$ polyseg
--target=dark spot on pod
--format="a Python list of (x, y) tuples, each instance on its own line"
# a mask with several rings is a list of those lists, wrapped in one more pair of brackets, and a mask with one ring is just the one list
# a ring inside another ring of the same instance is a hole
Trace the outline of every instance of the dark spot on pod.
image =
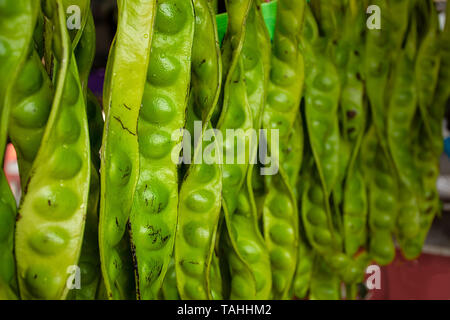
[(346, 112), (347, 118), (352, 119), (357, 116), (357, 112), (354, 110), (350, 110)]

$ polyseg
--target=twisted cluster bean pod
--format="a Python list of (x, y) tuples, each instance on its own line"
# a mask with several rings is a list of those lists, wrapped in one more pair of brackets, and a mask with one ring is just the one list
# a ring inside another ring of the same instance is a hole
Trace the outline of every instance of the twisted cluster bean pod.
[(72, 299), (91, 300), (95, 299), (101, 277), (101, 273), (98, 243), (98, 209), (100, 194), (100, 182), (99, 174), (100, 160), (99, 153), (101, 145), (101, 138), (104, 126), (101, 107), (97, 99), (94, 95), (87, 87), (89, 73), (92, 65), (95, 52), (95, 27), (91, 11), (87, 10), (87, 21), (81, 37), (74, 51), (80, 75), (80, 81), (85, 95), (91, 152), (91, 173), (86, 223), (81, 253), (79, 260), (79, 265), (82, 276), (80, 289), (72, 290), (67, 297)]
[[(136, 269), (136, 280), (138, 299), (156, 299), (167, 271), (174, 246), (178, 215), (178, 181), (176, 160), (180, 151), (181, 131), (185, 122), (185, 112), (188, 100), (191, 68), (191, 55), (194, 32), (194, 13), (192, 1), (166, 0), (157, 3), (154, 32), (142, 105), (139, 116), (138, 131), (140, 167), (139, 176), (130, 219), (134, 258)], [(202, 241), (203, 232), (193, 228), (188, 237), (193, 241)], [(205, 199), (199, 201), (194, 197), (193, 201), (202, 211)]]
[(330, 269), (328, 265), (325, 261), (321, 256), (316, 256), (314, 264), (310, 286), (310, 291), (309, 300), (340, 300), (340, 280), (338, 276)]
[(361, 152), (363, 156), (363, 170), (367, 182), (366, 186), (368, 190), (369, 216), (370, 243), (369, 245), (370, 253), (375, 261), (382, 265), (390, 263), (393, 259), (395, 255), (395, 248), (391, 233), (394, 229), (397, 217), (397, 200), (398, 184), (395, 171), (391, 167), (381, 146), (373, 124), (369, 129), (364, 138)]
[[(18, 282), (21, 297), (25, 299), (35, 298), (40, 299), (64, 299), (68, 291), (66, 284), (68, 268), (76, 264), (80, 253), (87, 208), (90, 173), (90, 154), (88, 128), (85, 103), (74, 56), (72, 52), (67, 31), (63, 4), (61, 0), (48, 0), (45, 9), (45, 14), (52, 23), (55, 33), (52, 40), (53, 54), (56, 60), (56, 70), (57, 74), (53, 104), (41, 145), (32, 167), (30, 176), (20, 208), (16, 229), (15, 252), (27, 253), (17, 257)], [(58, 257), (58, 264), (54, 264), (54, 257)]]
[(350, 45), (343, 83), (340, 101), (341, 106), (342, 132), (344, 142), (349, 148), (348, 153), (350, 156), (343, 189), (343, 221), (344, 243), (345, 252), (352, 257), (357, 252), (360, 247), (365, 245), (367, 235), (366, 232), (366, 224), (368, 209), (366, 189), (361, 164), (360, 153), (360, 149), (365, 130), (367, 112), (365, 107), (364, 94), (363, 73), (360, 66), (363, 62), (363, 45), (361, 35), (361, 28), (357, 28), (353, 30), (355, 24), (363, 27), (362, 2), (352, 1), (350, 9), (346, 18), (346, 34), (345, 39)]
[(305, 56), (305, 114), (307, 126), (311, 147), (323, 187), (328, 198), (337, 181), (339, 172), (339, 128), (337, 114), (340, 91), (339, 78), (336, 69), (332, 64), (320, 51), (321, 44), (323, 39), (318, 38), (318, 33), (317, 24), (314, 19), (310, 10), (307, 10), (304, 36), (302, 45)]
[(302, 238), (299, 241), (298, 260), (294, 280), (292, 284), (292, 288), (293, 294), (296, 298), (301, 299), (306, 298), (310, 287), (315, 256), (315, 252), (307, 243), (306, 239)]
[[(0, 5), (0, 45), (3, 49), (0, 54), (1, 81), (0, 88), (0, 148), (2, 155), (2, 161), (7, 139), (8, 122), (11, 109), (14, 104), (14, 94), (13, 85), (18, 77), (21, 66), (25, 64), (28, 53), (32, 47), (33, 30), (35, 25), (38, 13), (38, 5), (29, 1), (8, 1), (3, 1)], [(1, 208), (0, 219), (0, 289), (0, 298), (7, 299), (15, 299), (17, 295), (17, 289), (15, 263), (15, 259), (13, 253), (14, 227), (16, 216), (16, 203), (3, 171), (0, 173), (0, 204)], [(25, 83), (23, 88), (25, 92), (35, 88), (28, 88)]]
[[(381, 18), (382, 29), (367, 30), (365, 49), (366, 54), (365, 59), (366, 89), (371, 108), (372, 120), (376, 129), (376, 132), (380, 139), (380, 142), (387, 155), (387, 145), (385, 123), (385, 97), (384, 93), (387, 86), (390, 66), (390, 53), (389, 49), (391, 44), (391, 40), (389, 36), (391, 31), (386, 13)], [(387, 2), (384, 0), (376, 0), (372, 3), (380, 7), (381, 12), (388, 13)]]
[[(230, 293), (230, 299), (247, 299), (256, 295), (256, 284), (249, 265), (242, 255), (238, 243), (238, 230), (234, 229), (233, 218), (239, 205), (239, 193), (245, 183), (251, 155), (256, 139), (249, 129), (253, 129), (253, 122), (252, 111), (249, 104), (245, 79), (245, 71), (243, 59), (243, 47), (246, 36), (246, 25), (254, 0), (238, 1), (231, 0), (226, 2), (229, 17), (227, 31), (224, 41), (223, 49), (225, 82), (223, 84), (223, 109), (217, 125), (224, 138), (223, 185), (223, 210), (226, 224), (223, 237), (225, 242), (227, 259), (229, 264), (229, 272), (231, 276)], [(240, 154), (236, 153), (237, 148), (244, 148)]]
[[(206, 130), (211, 129), (210, 120), (219, 98), (222, 76), (222, 66), (215, 17), (209, 2), (204, 0), (193, 0), (196, 17), (192, 53), (192, 67), (191, 102), (188, 106), (187, 126), (191, 126), (196, 117), (202, 118), (202, 131), (199, 141), (195, 141), (198, 145), (194, 153), (193, 163), (189, 168), (181, 187), (179, 198), (179, 206), (178, 229), (175, 241), (175, 268), (177, 276), (176, 281), (182, 299), (212, 299), (212, 292), (210, 285), (211, 263), (215, 242), (219, 216), (221, 208), (222, 174), (219, 158), (219, 149), (212, 130), (209, 131), (212, 148), (203, 144)], [(202, 163), (204, 154), (207, 149), (213, 157), (212, 163)]]
[[(272, 129), (277, 131), (279, 138), (279, 146), (287, 143), (299, 109), (304, 81), (304, 66), (303, 55), (299, 48), (299, 41), (304, 22), (305, 1), (279, 1), (277, 5), (277, 21), (274, 35), (272, 51), (271, 66), (266, 103), (263, 116), (263, 128), (268, 130), (266, 139), (270, 147), (272, 143)], [(271, 260), (272, 268), (273, 298), (286, 298), (289, 292), (291, 282), (295, 273), (298, 250), (298, 212), (295, 196), (288, 178), (281, 166), (277, 175), (266, 176), (265, 182), (267, 193), (265, 197), (263, 212), (263, 225), (264, 235)], [(274, 161), (280, 161), (280, 152), (278, 147), (274, 149), (268, 148)]]
[[(237, 211), (231, 216), (231, 224), (233, 241), (236, 243), (237, 255), (241, 257), (249, 268), (255, 285), (255, 294), (249, 291), (242, 296), (241, 285), (235, 278), (240, 279), (241, 273), (235, 274), (231, 269), (231, 296), (248, 299), (269, 299), (271, 287), (270, 261), (264, 240), (259, 230), (252, 184), (253, 164), (257, 157), (256, 146), (250, 150), (250, 161), (245, 180), (238, 198)], [(269, 41), (267, 31), (261, 28), (259, 22), (261, 18), (259, 8), (253, 3), (246, 22), (247, 29), (245, 35), (242, 52), (242, 57), (244, 68), (246, 89), (255, 131), (259, 132), (262, 111), (264, 106), (267, 78), (268, 74), (268, 64), (270, 53)], [(236, 253), (230, 253), (231, 260)]]
[(431, 2), (430, 22), (428, 26), (428, 30), (424, 38), (421, 43), (417, 53), (417, 57), (415, 61), (415, 75), (417, 90), (417, 98), (420, 111), (424, 121), (425, 128), (426, 128), (430, 138), (433, 136), (435, 127), (431, 127), (428, 111), (431, 107), (433, 100), (439, 77), (440, 63), (441, 57), (439, 53), (440, 48), (439, 39), (439, 35), (438, 16), (434, 4)]
[(15, 93), (12, 98), (13, 103), (10, 117), (9, 128), (9, 136), (14, 146), (17, 153), (22, 192), (25, 189), (29, 175), (31, 167), (39, 149), (43, 135), (45, 130), (53, 99), (53, 87), (50, 79), (44, 68), (36, 51), (33, 48), (23, 67), (15, 84)]
[[(99, 245), (102, 273), (105, 283), (108, 299), (130, 299), (135, 297), (134, 281), (127, 229), (127, 225), (133, 201), (135, 187), (138, 179), (139, 167), (139, 160), (137, 130), (137, 125), (146, 79), (150, 50), (153, 34), (153, 23), (156, 5), (156, 0), (128, 0), (125, 5), (123, 1), (118, 1), (118, 24), (116, 36), (109, 56), (105, 79), (104, 98), (106, 117), (101, 156), (101, 185), (99, 235)], [(165, 26), (170, 29), (171, 24)]]
[(412, 259), (416, 258), (421, 252), (426, 237), (434, 218), (440, 209), (440, 205), (439, 194), (437, 188), (437, 179), (439, 175), (439, 159), (434, 152), (433, 146), (427, 138), (427, 131), (423, 123), (419, 130), (417, 147), (414, 154), (414, 158), (416, 162), (416, 166), (421, 174), (421, 190), (419, 200), (419, 207), (420, 211), (419, 222), (419, 229), (414, 238), (410, 238), (402, 239), (401, 244), (403, 253), (407, 258)]
[(398, 56), (396, 67), (393, 92), (391, 96), (388, 112), (387, 131), (388, 142), (396, 170), (399, 176), (401, 190), (397, 226), (401, 245), (404, 238), (415, 238), (419, 230), (419, 209), (418, 196), (420, 193), (420, 176), (413, 159), (413, 143), (411, 133), (413, 129), (413, 121), (417, 107), (417, 99), (416, 88), (414, 78), (414, 56), (410, 57), (404, 52)]

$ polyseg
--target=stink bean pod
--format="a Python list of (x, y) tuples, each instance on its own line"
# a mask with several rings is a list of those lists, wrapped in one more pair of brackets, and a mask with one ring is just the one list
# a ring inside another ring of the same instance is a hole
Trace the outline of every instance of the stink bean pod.
[[(202, 133), (199, 139), (194, 145), (199, 144), (194, 152), (194, 161), (189, 168), (181, 187), (179, 198), (179, 207), (178, 228), (175, 240), (175, 268), (177, 276), (176, 281), (182, 299), (213, 299), (210, 281), (211, 265), (221, 207), (222, 177), (222, 170), (219, 157), (219, 147), (210, 124), (210, 119), (215, 110), (219, 98), (222, 76), (222, 69), (215, 16), (209, 3), (204, 0), (193, 0), (196, 17), (192, 55), (192, 67), (191, 102), (188, 106), (186, 127), (191, 127), (196, 117), (202, 118)], [(206, 149), (213, 159), (204, 159), (208, 163), (201, 163)], [(211, 139), (210, 145), (203, 146), (203, 138)], [(209, 138), (205, 134), (207, 129), (209, 129)]]
[[(224, 153), (222, 189), (223, 202), (222, 206), (225, 220), (223, 240), (225, 240), (225, 244), (231, 279), (230, 288), (230, 299), (248, 299), (255, 296), (256, 292), (255, 280), (248, 263), (240, 253), (237, 241), (237, 231), (233, 225), (233, 217), (239, 205), (239, 193), (245, 183), (253, 148), (257, 137), (252, 135), (249, 129), (253, 129), (253, 120), (252, 111), (250, 107), (245, 79), (245, 65), (243, 59), (243, 47), (246, 37), (246, 31), (247, 20), (253, 5), (253, 0), (237, 1), (231, 0), (226, 2), (229, 20), (223, 46), (224, 64), (223, 102), (222, 111), (217, 126), (224, 137)], [(245, 148), (237, 152), (239, 146)], [(235, 129), (234, 134), (229, 134), (234, 131), (228, 129)]]
[[(413, 155), (416, 162), (416, 166), (421, 174), (421, 190), (419, 200), (419, 207), (420, 211), (419, 220), (419, 231), (415, 232), (416, 236), (400, 239), (403, 254), (409, 259), (414, 259), (420, 254), (428, 232), (435, 217), (440, 212), (440, 205), (439, 194), (437, 188), (437, 179), (439, 175), (439, 156), (435, 154), (433, 147), (428, 138), (424, 122), (420, 126), (415, 152)], [(417, 206), (410, 205), (411, 210), (416, 210)]]
[(127, 225), (133, 201), (136, 183), (138, 179), (139, 167), (137, 124), (143, 96), (153, 32), (153, 23), (156, 4), (156, 0), (132, 0), (126, 2), (126, 6), (122, 1), (118, 1), (118, 24), (117, 31), (107, 65), (104, 90), (104, 101), (106, 117), (101, 154), (101, 185), (99, 235), (99, 243), (102, 273), (109, 299), (133, 299), (135, 295), (131, 257), (127, 229)]
[[(191, 76), (191, 55), (194, 33), (194, 11), (192, 1), (176, 0), (164, 0), (157, 3), (153, 38), (142, 105), (139, 116), (137, 136), (139, 140), (139, 174), (130, 219), (136, 276), (137, 295), (141, 299), (157, 299), (160, 290), (170, 262), (174, 246), (178, 215), (178, 184), (177, 163), (180, 150), (181, 133), (185, 123), (185, 113), (189, 95), (189, 87)], [(214, 202), (200, 194), (192, 197), (194, 210), (201, 212)], [(204, 242), (203, 229), (194, 223), (188, 233), (189, 240), (196, 244)]]
[[(0, 77), (0, 148), (2, 164), (7, 140), (8, 124), (11, 110), (14, 105), (14, 99), (15, 95), (14, 84), (18, 79), (21, 70), (26, 63), (26, 58), (33, 47), (32, 40), (34, 28), (38, 14), (38, 6), (35, 2), (25, 1), (9, 1), (0, 3), (0, 45), (2, 49), (0, 55), (0, 67), (2, 71)], [(16, 203), (3, 170), (0, 175), (0, 224), (0, 299), (18, 299), (16, 273), (16, 263), (14, 255), (14, 235), (16, 216)]]
[[(413, 122), (417, 107), (416, 83), (414, 79), (414, 60), (415, 53), (411, 58), (405, 51), (399, 54), (396, 65), (395, 78), (393, 81), (393, 91), (390, 100), (387, 119), (387, 133), (388, 143), (392, 157), (400, 182), (401, 187), (397, 225), (401, 246), (404, 237), (411, 238), (415, 238), (419, 230), (419, 211), (420, 177), (413, 158), (411, 155), (414, 151), (413, 141), (411, 133), (414, 127)], [(416, 42), (410, 36), (408, 41)]]
[[(54, 56), (57, 61), (56, 68), (57, 75), (55, 94), (51, 111), (41, 145), (31, 169), (30, 179), (26, 187), (26, 191), (19, 210), (19, 218), (16, 225), (16, 234), (15, 251), (25, 253), (17, 257), (18, 282), (20, 294), (23, 299), (64, 299), (69, 291), (66, 282), (69, 276), (70, 268), (77, 264), (81, 248), (88, 198), (90, 171), (90, 154), (88, 128), (85, 103), (74, 56), (72, 52), (66, 26), (64, 9), (61, 0), (48, 0), (45, 13), (52, 23), (55, 30), (52, 47)], [(53, 262), (56, 256), (58, 263)]]
[(303, 35), (303, 40), (302, 45), (305, 57), (305, 114), (308, 133), (312, 151), (315, 159), (319, 176), (326, 194), (326, 198), (328, 198), (338, 179), (339, 171), (339, 128), (337, 115), (340, 90), (339, 78), (336, 69), (332, 63), (320, 52), (324, 39), (318, 38), (317, 24), (310, 10), (306, 10), (306, 26)]
[[(231, 216), (231, 236), (238, 252), (229, 252), (229, 261), (236, 261), (235, 256), (242, 257), (244, 264), (248, 266), (254, 283), (254, 294), (251, 289), (246, 292), (242, 290), (242, 276), (241, 272), (236, 273), (231, 270), (231, 297), (243, 299), (266, 299), (270, 298), (271, 288), (270, 259), (262, 236), (258, 227), (258, 222), (252, 184), (253, 165), (254, 161), (250, 162), (244, 184), (238, 197), (237, 211)], [(268, 75), (268, 64), (270, 53), (269, 39), (266, 31), (259, 25), (261, 17), (257, 5), (253, 3), (246, 21), (246, 30), (242, 53), (247, 94), (255, 131), (259, 132), (261, 117), (265, 99), (266, 86)], [(256, 147), (251, 150), (250, 159), (256, 160)]]
[(12, 97), (12, 106), (9, 124), (9, 136), (14, 146), (17, 153), (22, 192), (25, 189), (32, 164), (38, 152), (47, 123), (53, 99), (53, 86), (49, 77), (46, 72), (36, 51), (32, 49), (21, 71), (17, 80), (14, 85), (14, 94)]
[[(263, 128), (268, 130), (266, 141), (272, 146), (272, 129), (278, 130), (279, 144), (275, 149), (268, 150), (276, 161), (280, 161), (280, 153), (279, 146), (287, 143), (299, 109), (304, 83), (304, 64), (303, 55), (299, 48), (300, 36), (303, 28), (306, 3), (302, 1), (282, 1), (277, 2), (277, 15), (272, 49), (271, 68), (263, 117)], [(281, 166), (276, 174), (272, 176), (266, 176), (265, 182), (267, 193), (264, 200), (263, 213), (263, 230), (272, 265), (272, 293), (274, 298), (279, 299), (287, 298), (296, 267), (298, 248), (298, 210), (295, 196), (289, 182), (289, 178)]]
[[(219, 152), (217, 141), (211, 135), (212, 142), (203, 148), (200, 141), (200, 146), (196, 151), (193, 164), (189, 168), (186, 177), (181, 187), (179, 198), (179, 211), (178, 228), (175, 241), (175, 264), (178, 286), (181, 299), (211, 299), (210, 278), (210, 266), (215, 242), (217, 226), (221, 207), (222, 176), (218, 158)], [(213, 155), (213, 163), (195, 164), (200, 152), (204, 152), (207, 147)]]
[(398, 183), (395, 172), (389, 163), (377, 136), (374, 126), (372, 125), (364, 138), (362, 147), (363, 161), (363, 171), (367, 179), (369, 215), (368, 220), (370, 235), (369, 251), (376, 262), (382, 265), (390, 263), (393, 259), (395, 255), (395, 248), (392, 236), (395, 227), (397, 216), (397, 201)]
[(314, 263), (311, 280), (310, 287), (310, 291), (309, 300), (340, 300), (340, 282), (339, 278), (336, 274), (332, 272), (327, 264), (322, 257), (316, 256)]

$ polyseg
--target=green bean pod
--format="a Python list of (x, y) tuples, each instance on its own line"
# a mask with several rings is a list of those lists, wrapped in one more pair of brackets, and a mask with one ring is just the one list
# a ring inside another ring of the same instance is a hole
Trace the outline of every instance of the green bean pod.
[(376, 262), (382, 265), (389, 264), (393, 259), (395, 255), (395, 247), (392, 237), (392, 233), (395, 227), (398, 212), (397, 201), (398, 184), (395, 171), (388, 163), (386, 156), (379, 142), (374, 126), (372, 125), (364, 138), (361, 153), (363, 156), (363, 171), (367, 182), (366, 186), (368, 190), (369, 215), (368, 219), (370, 234), (370, 241), (369, 245), (370, 253)]
[[(191, 55), (194, 33), (194, 13), (192, 1), (167, 0), (158, 2), (152, 43), (144, 94), (139, 119), (138, 128), (140, 171), (130, 218), (136, 276), (137, 296), (141, 299), (157, 299), (160, 290), (170, 262), (174, 246), (178, 215), (178, 186), (177, 165), (181, 144), (181, 131), (185, 123), (185, 113), (189, 96), (189, 86), (191, 78)], [(200, 233), (194, 228), (189, 235), (192, 241), (204, 241), (196, 238)], [(205, 205), (204, 199), (198, 203), (194, 197), (195, 205)]]
[[(210, 280), (209, 278), (211, 296), (212, 300), (223, 300), (222, 276), (221, 274), (220, 263), (219, 258), (215, 250), (214, 250), (211, 261), (210, 272)], [(216, 234), (216, 239), (218, 239), (219, 238), (217, 234), (218, 232)], [(220, 229), (217, 230), (220, 231)]]
[(98, 169), (93, 165), (91, 165), (91, 173), (89, 189), (89, 195), (87, 207), (86, 223), (83, 237), (83, 241), (78, 266), (80, 267), (81, 283), (80, 281), (81, 288), (71, 290), (66, 299), (77, 300), (94, 300), (96, 296), (99, 283), (101, 279), (101, 272), (99, 256), (98, 239), (98, 208), (100, 192), (99, 188), (100, 184)]
[(301, 238), (299, 242), (298, 262), (297, 263), (296, 271), (292, 285), (293, 295), (299, 299), (303, 299), (307, 297), (310, 286), (312, 275), (314, 263), (315, 256), (315, 252), (307, 243), (306, 239)]
[[(222, 176), (218, 158), (219, 151), (217, 142), (213, 134), (209, 138), (213, 141), (202, 148), (202, 140), (194, 156), (194, 162), (189, 169), (180, 191), (178, 228), (175, 243), (175, 254), (177, 282), (181, 299), (211, 299), (211, 292), (209, 283), (210, 267), (214, 246), (218, 221), (221, 207), (221, 198)], [(204, 153), (206, 148), (214, 155), (213, 162), (196, 164), (200, 152)]]
[(397, 61), (393, 92), (390, 101), (388, 113), (388, 141), (391, 153), (402, 187), (399, 209), (397, 225), (401, 245), (403, 237), (412, 238), (416, 237), (419, 230), (419, 208), (418, 197), (420, 193), (420, 177), (413, 158), (413, 144), (411, 133), (414, 127), (413, 122), (417, 107), (417, 100), (416, 87), (414, 79), (414, 61), (404, 54), (400, 54)]
[(179, 292), (177, 288), (177, 280), (175, 266), (175, 262), (173, 256), (171, 256), (170, 262), (162, 285), (160, 294), (161, 294), (163, 299), (166, 300), (180, 300), (180, 296)]
[[(277, 6), (277, 17), (272, 49), (271, 70), (263, 119), (263, 127), (266, 129), (278, 129), (281, 143), (286, 143), (294, 123), (300, 104), (300, 100), (302, 95), (304, 80), (304, 62), (303, 55), (299, 48), (300, 36), (303, 29), (304, 20), (305, 2), (300, 0), (293, 1), (279, 0)], [(268, 131), (268, 142), (271, 142), (271, 135)], [(277, 150), (271, 150), (273, 153)]]
[(14, 146), (17, 153), (20, 180), (22, 191), (25, 189), (33, 162), (37, 155), (46, 126), (52, 105), (53, 95), (53, 86), (35, 49), (31, 51), (14, 85), (14, 93), (12, 96), (12, 106), (9, 124), (9, 136)]
[(366, 184), (358, 158), (355, 163), (350, 165), (348, 175), (345, 182), (343, 209), (344, 241), (345, 251), (348, 255), (353, 256), (357, 252), (359, 248), (365, 245), (367, 237), (366, 225), (367, 221), (368, 207), (368, 202), (366, 190)]
[(321, 256), (317, 256), (314, 262), (314, 266), (311, 279), (310, 287), (310, 291), (309, 300), (340, 300), (340, 282), (339, 278), (335, 273), (331, 271)]
[[(257, 158), (256, 148), (252, 148), (249, 165), (245, 182), (238, 197), (237, 211), (231, 216), (232, 237), (238, 251), (230, 254), (230, 261), (234, 255), (241, 257), (249, 268), (254, 282), (255, 287), (250, 290), (242, 290), (243, 284), (247, 282), (239, 271), (236, 275), (231, 269), (231, 294), (232, 298), (249, 299), (269, 299), (271, 288), (270, 259), (262, 236), (258, 227), (258, 222), (252, 184), (253, 164)], [(247, 28), (243, 45), (242, 54), (245, 76), (245, 81), (248, 99), (253, 121), (253, 127), (257, 133), (260, 127), (262, 111), (264, 106), (266, 87), (268, 75), (268, 63), (270, 55), (270, 50), (268, 34), (260, 25), (260, 12), (257, 6), (253, 3), (246, 21)], [(251, 288), (247, 283), (244, 287)]]
[[(180, 190), (178, 229), (175, 241), (175, 267), (177, 275), (177, 284), (182, 299), (212, 299), (212, 291), (210, 287), (211, 264), (221, 206), (222, 178), (222, 169), (218, 158), (219, 154), (218, 144), (211, 127), (210, 120), (219, 98), (222, 76), (222, 69), (215, 16), (208, 2), (203, 0), (194, 0), (194, 6), (196, 17), (196, 22), (193, 42), (192, 59), (192, 81), (191, 88), (192, 102), (188, 107), (187, 126), (191, 126), (196, 117), (202, 119), (202, 130), (199, 141), (195, 141), (198, 145), (194, 153), (193, 163), (189, 168)], [(212, 163), (201, 163), (206, 150), (213, 155)], [(203, 145), (203, 138), (208, 138), (212, 142), (208, 145)], [(205, 134), (208, 128), (209, 137)], [(192, 127), (189, 132), (193, 133)], [(204, 235), (199, 237), (200, 232)], [(188, 116), (195, 113), (192, 117)]]
[(305, 71), (306, 76), (305, 87), (305, 111), (307, 128), (310, 142), (320, 179), (322, 182), (327, 199), (338, 180), (339, 170), (339, 128), (337, 114), (340, 91), (339, 78), (336, 69), (332, 63), (320, 52), (323, 39), (318, 38), (317, 29), (317, 25), (311, 12), (308, 9), (306, 15), (306, 24), (302, 46), (305, 56)]
[[(70, 268), (77, 264), (81, 248), (88, 201), (90, 170), (90, 152), (86, 108), (75, 59), (72, 52), (66, 26), (64, 9), (61, 0), (47, 1), (45, 13), (53, 24), (55, 34), (52, 40), (53, 53), (56, 60), (56, 79), (54, 100), (48, 122), (40, 148), (31, 169), (30, 179), (25, 189), (25, 195), (20, 206), (16, 230), (16, 238), (15, 251), (23, 253), (17, 256), (17, 266), (20, 295), (24, 299), (64, 299), (68, 292), (67, 280)], [(58, 256), (58, 264), (54, 263), (54, 256)]]
[(439, 53), (440, 47), (439, 40), (439, 35), (438, 16), (434, 5), (432, 2), (431, 9), (430, 21), (428, 26), (428, 30), (424, 38), (420, 44), (415, 62), (415, 75), (417, 90), (417, 96), (419, 108), (424, 121), (425, 126), (430, 137), (433, 135), (428, 112), (432, 104), (439, 77), (440, 63), (441, 58)]
[[(230, 281), (230, 299), (250, 299), (256, 296), (256, 287), (255, 280), (248, 263), (241, 254), (238, 245), (238, 231), (234, 227), (233, 219), (239, 204), (239, 196), (241, 188), (245, 185), (246, 176), (257, 137), (250, 132), (253, 127), (253, 117), (248, 98), (243, 57), (243, 47), (246, 37), (248, 17), (253, 7), (253, 0), (241, 1), (226, 1), (229, 20), (223, 46), (223, 57), (225, 81), (223, 85), (223, 99), (222, 112), (217, 125), (224, 138), (223, 187), (223, 209), (225, 221), (223, 238), (229, 267)], [(228, 131), (232, 128), (236, 131)]]
[(131, 258), (127, 229), (127, 225), (132, 205), (139, 172), (139, 165), (137, 127), (138, 118), (143, 96), (153, 32), (153, 22), (156, 6), (156, 0), (132, 0), (125, 3), (122, 0), (118, 2), (119, 15), (117, 32), (109, 58), (106, 72), (103, 103), (104, 101), (106, 117), (101, 154), (101, 185), (99, 235), (99, 243), (102, 272), (106, 287), (107, 294), (109, 299), (133, 299), (135, 295)]
[[(392, 44), (390, 37), (391, 30), (387, 14), (381, 14), (381, 21), (382, 29), (378, 29), (368, 30), (366, 36), (365, 53), (366, 51), (365, 61), (366, 87), (368, 99), (370, 103), (372, 118), (377, 134), (380, 138), (380, 142), (384, 150), (388, 151), (387, 144), (385, 118), (384, 116), (386, 107), (385, 98), (385, 93), (387, 85), (390, 68), (390, 54), (389, 49)], [(386, 0), (376, 0), (372, 3), (380, 7), (381, 12), (389, 13)]]

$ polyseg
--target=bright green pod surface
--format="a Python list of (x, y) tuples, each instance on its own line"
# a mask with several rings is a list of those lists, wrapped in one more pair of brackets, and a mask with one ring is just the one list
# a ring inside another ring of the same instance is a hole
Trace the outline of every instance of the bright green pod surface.
[[(241, 1), (230, 0), (226, 2), (228, 14), (229, 14), (228, 27), (223, 46), (224, 71), (225, 81), (223, 85), (223, 109), (217, 125), (223, 136), (223, 167), (222, 182), (223, 210), (226, 224), (223, 235), (229, 267), (230, 278), (230, 299), (250, 299), (256, 296), (256, 284), (249, 265), (241, 255), (236, 241), (237, 233), (233, 226), (233, 217), (239, 204), (238, 197), (241, 189), (244, 184), (250, 161), (257, 139), (256, 135), (252, 135), (253, 121), (252, 112), (249, 103), (245, 77), (245, 67), (243, 55), (243, 46), (245, 42), (247, 30), (246, 26), (253, 4), (253, 0)], [(235, 150), (241, 146), (240, 154), (236, 154)], [(228, 129), (233, 129), (232, 134), (228, 133)]]
[(392, 233), (395, 227), (398, 213), (397, 200), (398, 184), (396, 173), (390, 165), (380, 144), (374, 126), (372, 125), (364, 138), (361, 152), (363, 156), (363, 172), (366, 177), (368, 193), (369, 214), (368, 223), (369, 221), (370, 239), (370, 253), (376, 262), (382, 265), (390, 263), (395, 256), (395, 247), (392, 237)]
[[(0, 77), (0, 141), (1, 159), (3, 160), (7, 139), (8, 123), (15, 96), (14, 84), (17, 80), (21, 70), (26, 63), (26, 58), (30, 49), (33, 35), (33, 31), (38, 14), (38, 3), (20, 0), (21, 1), (3, 1), (0, 6), (0, 46), (2, 49), (0, 55), (0, 68), (2, 71)], [(14, 250), (14, 234), (16, 218), (16, 202), (10, 188), (7, 180), (3, 171), (0, 173), (0, 205), (2, 208), (0, 215), (0, 292), (1, 299), (17, 299), (18, 295), (17, 289), (16, 270), (16, 262), (13, 254)]]
[[(211, 272), (211, 263), (221, 207), (222, 177), (222, 170), (219, 159), (219, 148), (209, 121), (215, 111), (220, 92), (222, 76), (220, 52), (214, 14), (207, 1), (203, 0), (193, 0), (196, 18), (192, 55), (192, 69), (191, 98), (188, 106), (186, 127), (190, 128), (191, 136), (194, 132), (193, 122), (199, 118), (203, 119), (202, 132), (194, 152), (193, 162), (190, 166), (181, 187), (179, 198), (179, 207), (178, 228), (175, 241), (175, 268), (177, 276), (176, 281), (182, 299), (213, 299), (210, 281), (218, 281), (210, 278)], [(205, 159), (206, 151), (213, 159)], [(210, 143), (203, 143), (206, 138)]]
[[(156, 299), (167, 271), (173, 249), (178, 216), (178, 188), (177, 162), (181, 147), (180, 143), (182, 139), (181, 130), (184, 126), (186, 109), (188, 100), (191, 69), (191, 55), (194, 32), (194, 13), (192, 1), (166, 0), (157, 3), (154, 31), (142, 105), (139, 117), (138, 130), (140, 168), (130, 220), (135, 263), (137, 267), (136, 274), (137, 294), (139, 299)], [(190, 235), (195, 242), (199, 234), (194, 230)], [(205, 204), (201, 200), (200, 205)]]
[(9, 135), (17, 153), (20, 178), (22, 191), (26, 187), (31, 167), (39, 149), (44, 132), (46, 127), (52, 104), (53, 98), (53, 86), (36, 51), (31, 49), (31, 53), (28, 57), (24, 65), (14, 86), (15, 93), (12, 97), (12, 106), (9, 124)]
[[(16, 236), (15, 251), (23, 253), (17, 256), (17, 265), (20, 295), (24, 299), (64, 299), (68, 291), (67, 281), (70, 274), (68, 270), (77, 263), (80, 252), (88, 199), (90, 168), (89, 138), (85, 104), (75, 59), (70, 49), (69, 37), (66, 30), (65, 16), (61, 0), (48, 2), (47, 15), (51, 15), (55, 33), (53, 40), (54, 55), (58, 63), (55, 95), (47, 127), (43, 137), (41, 147), (32, 168), (32, 174), (19, 210), (19, 216), (16, 227)], [(58, 264), (54, 264), (55, 258)]]
[(156, 0), (132, 0), (126, 2), (126, 7), (122, 0), (118, 4), (119, 12), (117, 34), (109, 57), (105, 79), (104, 100), (106, 118), (103, 139), (101, 162), (101, 187), (99, 233), (99, 242), (102, 272), (106, 287), (108, 298), (113, 299), (131, 299), (135, 298), (135, 292), (129, 241), (127, 237), (127, 224), (133, 201), (135, 187), (138, 179), (139, 167), (137, 128), (138, 117), (146, 82), (147, 70), (153, 33), (153, 21), (156, 9)]
[(317, 256), (314, 262), (314, 268), (312, 274), (310, 287), (310, 291), (309, 300), (340, 300), (340, 282), (339, 278), (336, 274), (331, 271), (321, 256)]
[[(257, 216), (252, 187), (253, 161), (251, 161), (246, 175), (246, 179), (238, 197), (237, 211), (231, 217), (232, 230), (231, 235), (238, 251), (234, 253), (229, 252), (229, 261), (235, 261), (235, 255), (242, 257), (244, 264), (248, 266), (252, 277), (247, 281), (254, 282), (255, 295), (248, 295), (252, 290), (248, 290), (248, 294), (243, 294), (242, 286), (245, 281), (240, 273), (231, 272), (231, 297), (243, 299), (269, 299), (271, 291), (271, 284), (270, 261), (264, 240), (258, 228)], [(255, 3), (252, 4), (246, 23), (246, 30), (242, 53), (245, 81), (247, 89), (247, 94), (253, 121), (253, 127), (257, 133), (260, 127), (261, 117), (265, 99), (265, 93), (268, 74), (268, 68), (270, 53), (270, 41), (266, 30), (262, 29), (260, 22), (262, 18)], [(249, 159), (257, 160), (256, 148), (253, 148)]]

